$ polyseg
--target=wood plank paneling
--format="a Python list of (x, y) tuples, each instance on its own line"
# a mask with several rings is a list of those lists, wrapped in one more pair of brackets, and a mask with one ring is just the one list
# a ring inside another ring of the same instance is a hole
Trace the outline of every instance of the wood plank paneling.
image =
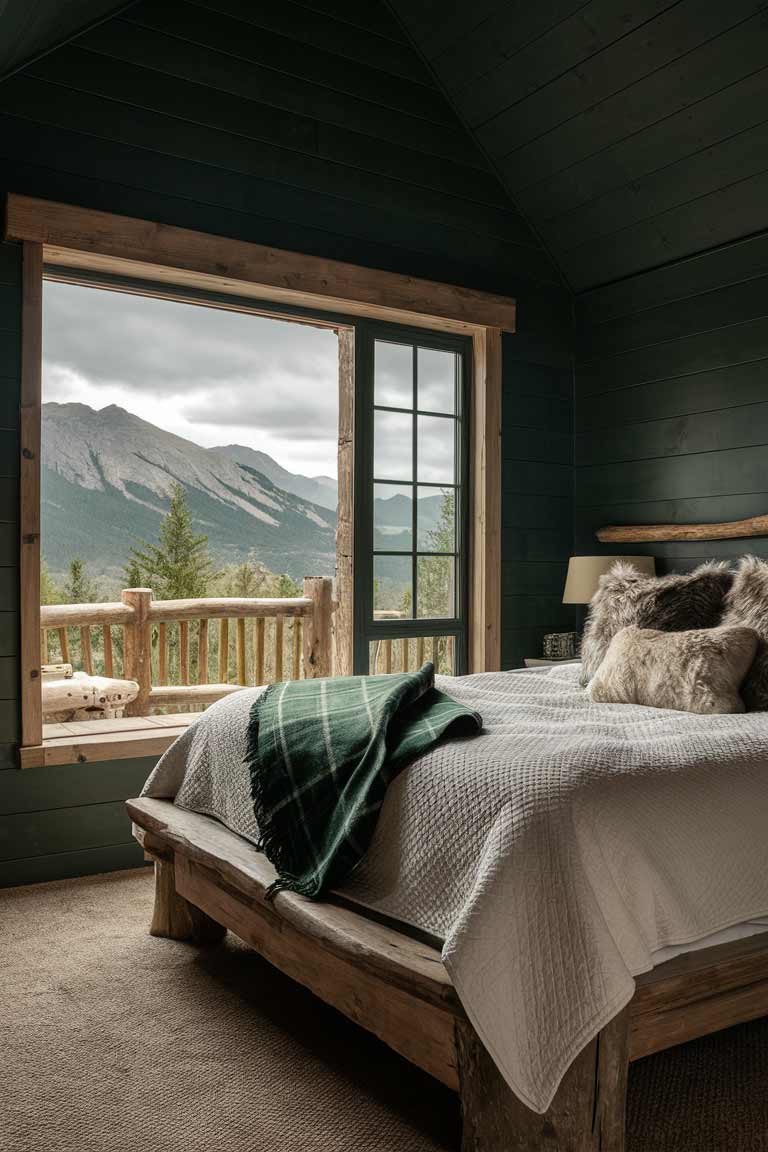
[(361, 28), (346, 20), (338, 20), (326, 13), (315, 12), (310, 6), (288, 0), (275, 4), (267, 0), (197, 0), (208, 15), (209, 23), (214, 23), (221, 14), (246, 22), (259, 30), (290, 37), (293, 42), (303, 44), (314, 52), (328, 50), (348, 60), (382, 70), (392, 75), (405, 77), (431, 87), (431, 78), (423, 62), (406, 41), (397, 25), (393, 21), (386, 36), (369, 28)]
[[(494, 175), (472, 165), (442, 157), (420, 147), (410, 147), (361, 132), (319, 122), (314, 116), (285, 111), (173, 76), (81, 50), (75, 45), (47, 57), (26, 71), (26, 76), (94, 97), (89, 108), (102, 99), (163, 116), (172, 116), (186, 125), (215, 130), (220, 147), (214, 151), (201, 133), (195, 157), (214, 164), (222, 160), (221, 142), (225, 135), (238, 137), (238, 164), (250, 157), (244, 141), (261, 142), (265, 147), (250, 151), (253, 167), (274, 178), (306, 183), (311, 175), (306, 156), (376, 174), (500, 208), (496, 226), (512, 239), (530, 243), (530, 232), (515, 213), (505, 212), (506, 196)], [(127, 143), (138, 143), (139, 137), (149, 145), (154, 137), (148, 127), (155, 122), (141, 118)], [(345, 186), (344, 175), (331, 168), (329, 184), (342, 196)], [(121, 124), (113, 103), (104, 106), (110, 119)], [(280, 149), (281, 166), (271, 162), (272, 148)], [(42, 101), (55, 99), (55, 93), (44, 87)], [(28, 106), (29, 92), (21, 92), (21, 101)], [(234, 147), (227, 156), (235, 157)]]
[[(767, 511), (766, 454), (768, 450), (768, 336), (767, 250), (763, 241), (749, 241), (617, 284), (614, 300), (608, 287), (585, 295), (578, 304), (579, 345), (591, 357), (577, 365), (575, 460), (576, 550), (610, 550), (594, 541), (595, 530), (610, 523), (694, 523), (741, 519)], [(642, 544), (641, 551), (658, 556), (662, 569), (685, 569), (708, 557), (733, 559), (747, 551), (768, 557), (768, 539)]]
[(562, 252), (559, 263), (576, 288), (587, 288), (617, 279), (727, 243), (736, 237), (765, 230), (768, 201), (768, 174), (764, 171), (755, 176), (732, 183), (727, 183), (705, 195), (637, 224), (629, 225), (616, 234), (595, 240), (587, 251)]
[(519, 667), (525, 657), (540, 656), (543, 637), (549, 631), (570, 631), (575, 625), (574, 609), (561, 603), (568, 556), (572, 550), (573, 523), (572, 418), (572, 372), (556, 341), (544, 350), (531, 333), (505, 338), (504, 351), (503, 458), (503, 528), (502, 587), (503, 599), (502, 667)]
[[(669, 460), (674, 457), (717, 452), (765, 444), (768, 431), (768, 402), (704, 412), (662, 420), (648, 420), (612, 428), (608, 437), (604, 428), (576, 436), (575, 450), (580, 466), (641, 460)], [(764, 389), (764, 395), (768, 396), (768, 389)]]
[[(585, 7), (585, 0), (549, 0), (535, 5), (518, 1), (500, 5), (490, 0), (486, 17), (479, 19), (483, 11), (473, 4), (471, 13), (465, 12), (465, 25), (449, 47), (434, 52), (434, 43), (439, 38), (431, 34), (429, 43), (425, 42), (423, 51), (445, 83), (446, 90), (451, 94), (483, 79), (505, 65), (513, 53), (532, 45), (541, 37), (550, 33), (553, 28)], [(445, 33), (445, 26), (439, 30)]]
[(147, 866), (141, 848), (135, 841), (131, 840), (116, 844), (92, 848), (83, 848), (60, 853), (47, 853), (9, 860), (0, 860), (0, 887), (37, 883), (101, 873), (128, 868), (135, 868)]
[(116, 844), (127, 839), (130, 829), (130, 821), (121, 800), (116, 802), (88, 804), (81, 807), (70, 807), (63, 811), (53, 810), (7, 814), (0, 823), (0, 861), (22, 859), (30, 856), (73, 851)]
[(473, 166), (488, 167), (469, 135), (457, 131), (455, 122), (436, 122), (394, 107), (381, 105), (355, 95), (314, 84), (298, 76), (284, 76), (269, 67), (232, 53), (243, 48), (234, 36), (228, 51), (214, 51), (206, 42), (203, 29), (197, 42), (189, 25), (183, 27), (184, 38), (164, 33), (126, 19), (111, 21), (77, 40), (78, 49), (101, 54), (109, 60), (120, 60), (204, 86), (209, 90), (243, 98), (252, 110), (274, 108), (305, 116), (309, 107), (314, 119), (323, 124), (338, 125), (352, 132), (422, 150), (426, 153), (468, 163)]
[[(273, 69), (277, 75), (352, 95), (383, 107), (389, 107), (442, 124), (455, 124), (455, 115), (437, 88), (415, 83), (408, 79), (393, 75), (385, 70), (341, 59), (337, 54), (299, 43), (291, 36), (278, 36), (221, 15), (212, 21), (202, 7), (180, 0), (162, 0), (162, 3), (146, 2), (133, 5), (124, 13), (124, 19), (131, 23), (201, 45), (246, 61)], [(366, 6), (372, 10), (383, 6), (375, 3)]]
[(106, 16), (118, 7), (120, 0), (69, 0), (65, 5), (55, 0), (37, 0), (32, 7), (23, 0), (12, 0), (3, 6), (3, 34), (0, 40), (0, 78), (34, 57), (54, 47), (63, 40), (82, 30), (93, 22)]
[[(699, 0), (683, 0), (672, 4), (662, 1), (633, 5), (630, 19), (618, 4), (596, 0), (589, 8), (603, 9), (607, 18), (592, 33), (595, 44), (601, 48), (583, 60), (569, 50), (573, 40), (564, 24), (554, 30), (553, 39), (563, 46), (562, 62), (571, 61), (565, 70), (553, 74), (543, 61), (538, 61), (543, 84), (535, 74), (530, 77), (530, 94), (486, 119), (491, 103), (482, 104), (483, 115), (479, 121), (473, 118), (479, 100), (472, 100), (468, 117), (470, 123), (481, 123), (477, 137), (496, 154), (503, 155), (550, 130), (570, 116), (587, 112), (596, 104), (725, 31), (756, 11), (760, 5), (753, 0), (737, 0), (730, 6)], [(511, 70), (516, 66), (514, 57), (507, 66)], [(601, 32), (601, 26), (606, 26), (607, 34)]]
[(714, 330), (656, 344), (604, 359), (598, 357), (582, 362), (578, 385), (578, 396), (587, 396), (619, 389), (626, 389), (657, 380), (662, 380), (697, 372), (747, 363), (768, 358), (768, 317), (764, 316)]
[[(30, 770), (0, 773), (0, 816), (64, 809), (88, 803), (97, 804), (107, 803), (138, 795), (155, 762), (150, 757), (141, 759), (86, 763), (62, 767), (43, 767)], [(62, 820), (66, 819), (66, 812), (62, 810)]]
[[(597, 197), (586, 204), (541, 225), (542, 237), (563, 252), (585, 250), (599, 238), (609, 236), (715, 192), (724, 187), (761, 174), (768, 154), (768, 124), (763, 122), (742, 130), (726, 139), (665, 166), (645, 176)], [(757, 116), (765, 116), (765, 95), (759, 99)]]
[(762, 12), (632, 86), (631, 104), (622, 91), (592, 107), (588, 117), (570, 118), (549, 133), (520, 149), (500, 166), (509, 173), (508, 184), (520, 208), (546, 220), (668, 162), (673, 162), (762, 119), (760, 101), (750, 104), (765, 82), (764, 38), (768, 15)]
[[(714, 0), (653, 0), (629, 6), (594, 0), (575, 7), (553, 1), (520, 20), (517, 5), (499, 6), (478, 19), (468, 2), (442, 50), (429, 58), (461, 117), (469, 124), (518, 205), (541, 237), (575, 292), (625, 278), (768, 229), (768, 133), (764, 99), (768, 93), (768, 4), (763, 0), (738, 0), (726, 6)], [(424, 51), (430, 36), (427, 0), (392, 0), (398, 13)], [(466, 76), (459, 64), (467, 56)]]
[(529, 131), (538, 136), (548, 122), (543, 105), (549, 105), (550, 93), (571, 92), (575, 69), (579, 68), (583, 84), (582, 100), (587, 96), (590, 72), (604, 49), (624, 37), (628, 40), (642, 28), (645, 37), (653, 35), (643, 26), (667, 10), (674, 10), (674, 0), (640, 0), (629, 8), (616, 4), (614, 0), (593, 0), (529, 43), (524, 45), (496, 68), (462, 88), (462, 105), (469, 124), (482, 126), (479, 135), (487, 145), (500, 139), (505, 150), (514, 136), (512, 125), (522, 125), (521, 109), (524, 104), (532, 122)]

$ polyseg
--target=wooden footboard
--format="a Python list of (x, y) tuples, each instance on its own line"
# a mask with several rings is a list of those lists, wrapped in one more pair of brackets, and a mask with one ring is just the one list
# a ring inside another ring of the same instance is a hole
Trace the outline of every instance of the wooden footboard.
[(151, 930), (154, 934), (204, 943), (219, 940), (227, 927), (281, 970), (461, 1095), (464, 1126), (462, 1152), (623, 1152), (626, 1082), (629, 1061), (731, 1025), (768, 1014), (768, 933), (682, 956), (639, 978), (634, 1001), (584, 1049), (569, 1069), (548, 1112), (541, 1117), (523, 1106), (503, 1081), (464, 1012), (437, 950), (359, 913), (333, 903), (317, 903), (284, 891), (271, 903), (264, 896), (276, 873), (265, 857), (213, 819), (178, 808), (166, 800), (140, 799), (127, 802), (136, 837), (156, 862), (156, 901)]

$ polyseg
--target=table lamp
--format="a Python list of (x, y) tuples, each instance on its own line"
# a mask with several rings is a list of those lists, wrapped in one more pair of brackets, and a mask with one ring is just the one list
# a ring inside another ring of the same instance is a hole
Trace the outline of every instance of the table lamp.
[(597, 590), (600, 577), (609, 571), (618, 560), (630, 564), (643, 574), (650, 576), (655, 576), (655, 559), (649, 556), (607, 556), (574, 556), (570, 558), (562, 603), (584, 605), (589, 603)]

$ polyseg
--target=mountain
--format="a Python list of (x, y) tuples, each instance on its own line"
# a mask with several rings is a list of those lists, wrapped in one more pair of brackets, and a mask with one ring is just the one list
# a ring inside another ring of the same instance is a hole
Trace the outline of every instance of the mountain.
[[(271, 571), (288, 573), (299, 581), (304, 575), (332, 575), (335, 563), (335, 513), (326, 503), (316, 503), (280, 485), (250, 462), (236, 460), (221, 450), (207, 449), (163, 430), (113, 404), (98, 411), (79, 403), (43, 404), (41, 509), (43, 552), (51, 572), (63, 572), (73, 556), (82, 555), (94, 574), (119, 575), (137, 538), (154, 541), (175, 483), (183, 485), (197, 532), (207, 533), (211, 553), (218, 566), (244, 560), (252, 551)], [(264, 454), (252, 452), (290, 479), (291, 475)]]
[[(374, 546), (383, 549), (393, 550), (410, 548), (412, 539), (412, 499), (399, 492), (390, 497), (380, 497), (375, 499), (374, 523)], [(444, 499), (443, 494), (439, 492), (433, 496), (421, 497), (418, 501), (418, 523), (420, 546), (424, 546), (423, 533), (432, 531), (439, 523)]]
[(291, 473), (266, 453), (241, 445), (227, 445), (214, 448), (210, 451), (219, 453), (264, 475), (280, 488), (335, 512), (338, 501), (338, 485), (335, 479), (325, 476), (310, 477)]

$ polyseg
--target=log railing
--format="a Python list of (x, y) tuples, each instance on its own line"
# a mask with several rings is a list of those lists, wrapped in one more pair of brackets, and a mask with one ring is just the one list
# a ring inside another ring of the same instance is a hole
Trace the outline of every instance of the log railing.
[(431, 661), (437, 673), (451, 675), (455, 670), (455, 641), (453, 636), (429, 636), (431, 637), (387, 638), (371, 642), (369, 646), (369, 674), (384, 674), (413, 671), (421, 667), (425, 661)]
[(43, 664), (52, 660), (79, 665), (83, 671), (137, 680), (140, 695), (125, 711), (138, 717), (159, 709), (206, 705), (247, 685), (332, 674), (332, 581), (326, 577), (305, 578), (302, 598), (213, 598), (155, 601), (150, 588), (123, 589), (120, 602), (41, 606), (41, 650)]

